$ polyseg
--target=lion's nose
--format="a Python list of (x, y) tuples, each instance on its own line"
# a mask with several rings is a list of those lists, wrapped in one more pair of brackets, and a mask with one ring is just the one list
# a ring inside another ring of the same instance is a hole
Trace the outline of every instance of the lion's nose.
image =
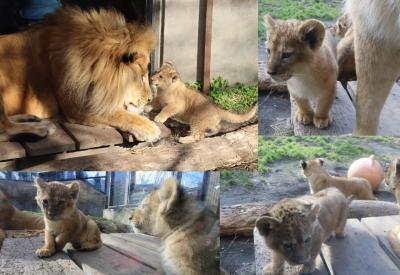
[(268, 70), (268, 74), (272, 76), (277, 74), (277, 71), (275, 70)]

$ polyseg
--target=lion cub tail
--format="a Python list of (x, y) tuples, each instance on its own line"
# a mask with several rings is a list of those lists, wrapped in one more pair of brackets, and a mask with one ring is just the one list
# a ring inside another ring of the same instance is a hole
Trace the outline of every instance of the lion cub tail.
[(221, 115), (221, 119), (224, 121), (226, 121), (232, 123), (243, 123), (253, 118), (256, 114), (257, 113), (258, 105), (256, 104), (248, 113), (242, 114), (238, 114), (232, 113), (228, 111), (221, 109), (219, 111)]

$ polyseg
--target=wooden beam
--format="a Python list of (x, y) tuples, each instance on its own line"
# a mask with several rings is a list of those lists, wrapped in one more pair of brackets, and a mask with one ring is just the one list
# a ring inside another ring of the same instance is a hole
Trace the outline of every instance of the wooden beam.
[(204, 35), (204, 42), (203, 65), (203, 92), (204, 94), (208, 94), (209, 90), (211, 73), (211, 50), (212, 32), (212, 28), (213, 6), (213, 0), (206, 0), (205, 20)]

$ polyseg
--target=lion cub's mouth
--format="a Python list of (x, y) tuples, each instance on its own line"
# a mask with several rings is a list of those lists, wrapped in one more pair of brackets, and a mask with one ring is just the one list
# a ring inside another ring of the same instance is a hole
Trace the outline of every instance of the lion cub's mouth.
[(289, 74), (284, 74), (280, 75), (273, 75), (275, 76), (269, 75), (273, 81), (277, 83), (289, 81), (288, 80), (293, 76)]
[(142, 114), (144, 110), (144, 106), (138, 106), (132, 103), (125, 103), (124, 105), (127, 111), (137, 114)]

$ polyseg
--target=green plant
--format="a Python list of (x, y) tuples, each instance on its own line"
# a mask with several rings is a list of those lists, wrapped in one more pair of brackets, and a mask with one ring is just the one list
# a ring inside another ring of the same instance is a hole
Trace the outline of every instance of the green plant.
[(254, 186), (252, 181), (251, 180), (251, 174), (250, 172), (242, 171), (229, 171), (225, 170), (227, 171), (221, 171), (220, 175), (221, 181), (221, 186), (226, 189), (233, 186), (241, 186), (248, 190), (252, 188)]

